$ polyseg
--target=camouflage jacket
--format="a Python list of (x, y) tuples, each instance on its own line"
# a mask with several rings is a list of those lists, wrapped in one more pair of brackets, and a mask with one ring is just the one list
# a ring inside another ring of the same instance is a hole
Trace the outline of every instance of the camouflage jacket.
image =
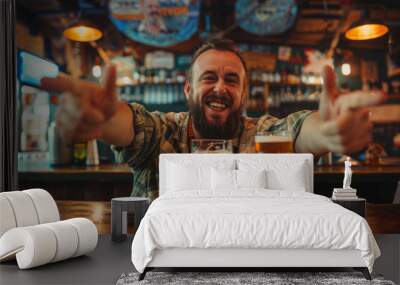
[[(128, 163), (132, 170), (133, 174), (133, 190), (130, 196), (147, 197), (153, 200), (158, 196), (158, 162), (159, 154), (164, 153), (189, 153), (189, 144), (187, 132), (190, 115), (188, 112), (176, 113), (148, 112), (141, 104), (133, 103), (129, 105), (133, 113), (133, 124), (135, 137), (134, 141), (128, 146), (124, 147), (113, 147), (116, 157), (118, 161)], [(298, 111), (282, 119), (278, 119), (267, 114), (257, 118), (251, 118), (243, 116), (238, 136), (232, 140), (233, 146), (234, 153), (248, 153), (255, 152), (255, 134), (260, 131), (274, 131), (288, 130), (294, 141), (297, 137), (304, 119), (312, 112), (308, 111)]]

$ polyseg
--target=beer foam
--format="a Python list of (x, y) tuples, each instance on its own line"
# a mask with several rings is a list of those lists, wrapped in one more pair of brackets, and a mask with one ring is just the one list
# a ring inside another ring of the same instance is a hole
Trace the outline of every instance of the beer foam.
[(292, 142), (292, 138), (287, 136), (278, 136), (273, 135), (269, 136), (256, 136), (255, 138), (255, 142), (258, 143), (277, 142), (275, 143), (282, 142)]

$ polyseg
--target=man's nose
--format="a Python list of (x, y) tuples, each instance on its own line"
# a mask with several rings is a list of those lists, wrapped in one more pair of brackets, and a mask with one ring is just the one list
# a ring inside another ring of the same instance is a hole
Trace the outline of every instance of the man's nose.
[(214, 92), (223, 94), (224, 93), (226, 92), (226, 87), (223, 79), (219, 79), (216, 83), (213, 90)]

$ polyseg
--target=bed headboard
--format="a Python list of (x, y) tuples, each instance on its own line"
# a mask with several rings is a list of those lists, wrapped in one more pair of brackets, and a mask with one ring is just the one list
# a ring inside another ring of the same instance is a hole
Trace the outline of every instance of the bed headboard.
[[(264, 165), (269, 165), (274, 167), (275, 169), (280, 167), (284, 170), (285, 176), (290, 176), (292, 170), (291, 165), (302, 164), (302, 175), (305, 183), (305, 191), (313, 193), (313, 178), (314, 174), (313, 165), (313, 154), (161, 154), (159, 161), (159, 195), (165, 194), (167, 190), (166, 186), (168, 177), (168, 163), (173, 162), (177, 163), (188, 162), (193, 165), (200, 164), (202, 165), (207, 164), (212, 165), (222, 160), (232, 160), (236, 166), (237, 170), (238, 165), (244, 165), (261, 163)], [(293, 171), (297, 171), (294, 168)]]

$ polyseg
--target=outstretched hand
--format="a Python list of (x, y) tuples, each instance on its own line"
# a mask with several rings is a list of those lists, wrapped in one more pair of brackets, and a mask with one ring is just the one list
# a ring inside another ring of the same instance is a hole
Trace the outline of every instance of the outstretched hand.
[(105, 76), (102, 81), (102, 85), (91, 82), (81, 80), (65, 75), (60, 75), (56, 78), (43, 78), (41, 81), (41, 88), (51, 91), (59, 92), (63, 93), (56, 116), (56, 125), (62, 137), (68, 141), (88, 141), (94, 139), (102, 138), (103, 132), (103, 126), (115, 115), (117, 108), (118, 98), (116, 92), (116, 67), (111, 65), (106, 68)]
[(334, 71), (330, 66), (325, 66), (323, 74), (324, 81), (323, 90), (320, 100), (319, 109), (320, 118), (323, 122), (321, 125), (321, 132), (325, 140), (326, 147), (333, 152), (349, 154), (354, 153), (361, 150), (369, 144), (372, 140), (372, 124), (369, 119), (369, 111), (368, 107), (382, 103), (386, 99), (386, 95), (380, 91), (367, 91), (369, 92), (358, 91), (347, 93), (342, 93), (338, 90)]

